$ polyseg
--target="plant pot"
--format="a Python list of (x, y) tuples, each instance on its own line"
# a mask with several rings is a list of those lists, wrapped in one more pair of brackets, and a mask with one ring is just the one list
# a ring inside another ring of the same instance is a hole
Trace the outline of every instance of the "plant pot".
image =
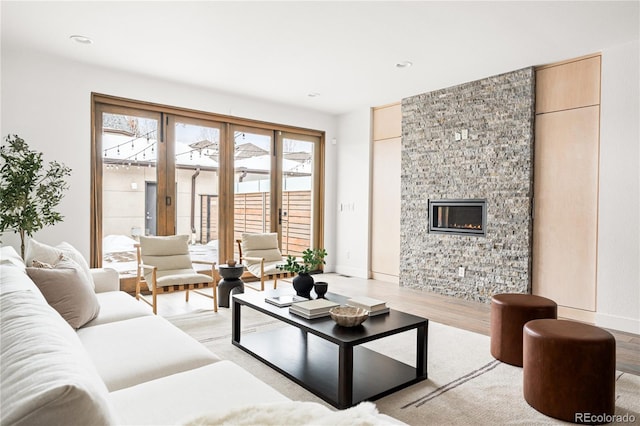
[(293, 286), (296, 291), (296, 294), (301, 297), (310, 298), (310, 293), (314, 286), (314, 280), (312, 276), (307, 273), (300, 273), (295, 277), (293, 279)]

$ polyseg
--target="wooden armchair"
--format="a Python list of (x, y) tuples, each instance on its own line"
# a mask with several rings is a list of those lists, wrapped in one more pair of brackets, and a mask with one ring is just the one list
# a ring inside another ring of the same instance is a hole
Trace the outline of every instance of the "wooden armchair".
[[(260, 279), (260, 291), (264, 291), (264, 283), (265, 279), (274, 279), (273, 288), (277, 289), (277, 279), (294, 276), (291, 273), (277, 269), (277, 266), (286, 263), (278, 246), (278, 237), (277, 233), (242, 233), (242, 239), (236, 240), (238, 246), (240, 263), (242, 263), (250, 274)], [(254, 289), (258, 291), (258, 288), (248, 286)]]
[[(141, 300), (153, 307), (153, 313), (157, 315), (157, 294), (181, 291), (186, 291), (185, 301), (189, 301), (189, 291), (192, 290), (199, 294), (213, 299), (213, 308), (216, 313), (218, 309), (217, 294), (217, 271), (215, 267), (216, 262), (198, 261), (191, 261), (188, 246), (189, 235), (173, 235), (175, 236), (151, 237), (140, 236), (140, 243), (136, 244), (138, 265), (137, 269), (136, 292), (136, 299)], [(196, 272), (193, 268), (192, 263), (211, 265), (211, 276)], [(152, 294), (152, 302), (141, 294), (141, 283), (146, 283)], [(213, 296), (199, 291), (199, 289), (213, 287)]]

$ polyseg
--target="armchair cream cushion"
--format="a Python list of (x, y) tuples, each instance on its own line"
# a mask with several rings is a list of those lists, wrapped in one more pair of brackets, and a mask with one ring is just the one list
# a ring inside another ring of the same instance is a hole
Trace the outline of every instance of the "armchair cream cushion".
[[(143, 263), (157, 268), (156, 282), (157, 286), (162, 287), (184, 284), (209, 283), (213, 281), (213, 277), (203, 274), (199, 274), (193, 269), (188, 246), (189, 235), (172, 235), (174, 236), (152, 237), (140, 236), (141, 254)], [(144, 275), (147, 282), (151, 281), (151, 272)]]
[[(282, 255), (278, 245), (278, 240), (277, 233), (256, 234), (244, 233), (242, 235), (242, 249), (244, 257), (253, 258), (264, 258), (266, 262), (273, 262), (282, 261)], [(257, 261), (248, 260), (246, 264), (255, 263)]]
[(151, 237), (140, 236), (140, 240), (142, 259), (145, 264), (156, 266), (159, 271), (165, 270), (192, 269), (191, 260), (189, 255), (188, 242), (188, 235), (172, 235), (174, 236)]
[[(185, 300), (189, 301), (189, 291), (193, 290), (194, 292), (213, 299), (214, 311), (217, 312), (217, 276), (215, 268), (215, 262), (198, 260), (193, 262), (189, 254), (189, 235), (173, 235), (171, 236), (156, 236), (150, 237), (140, 236), (140, 242), (137, 246), (137, 253), (138, 267), (136, 283), (136, 299), (144, 301), (153, 307), (153, 313), (157, 314), (157, 294), (178, 291), (185, 291)], [(191, 263), (209, 264), (210, 275), (198, 273)], [(152, 293), (152, 301), (147, 300), (141, 293), (142, 282), (146, 284)], [(198, 291), (209, 287), (213, 288), (213, 295)]]
[(242, 244), (243, 262), (248, 271), (255, 276), (261, 277), (261, 263), (260, 259), (264, 258), (264, 275), (269, 275), (276, 274), (283, 271), (278, 270), (277, 266), (285, 263), (278, 245), (278, 237), (277, 233), (254, 234), (250, 233), (242, 233)]

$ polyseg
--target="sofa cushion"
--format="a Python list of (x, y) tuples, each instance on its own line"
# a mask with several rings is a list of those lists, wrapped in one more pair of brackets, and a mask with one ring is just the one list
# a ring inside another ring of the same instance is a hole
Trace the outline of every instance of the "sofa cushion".
[(54, 264), (58, 262), (60, 255), (63, 254), (74, 261), (80, 266), (88, 281), (95, 288), (89, 266), (81, 253), (70, 244), (66, 242), (63, 242), (54, 247), (41, 243), (32, 238), (28, 241), (25, 253), (25, 264), (29, 267), (33, 266), (33, 260), (50, 264)]
[(27, 275), (24, 268), (16, 267), (7, 263), (3, 263), (0, 267), (0, 293), (5, 294), (12, 292), (21, 292), (28, 291), (34, 294), (43, 304), (47, 304), (46, 300), (35, 284)]
[(119, 273), (115, 269), (109, 268), (91, 268), (90, 270), (93, 280), (95, 287), (95, 292), (97, 293), (119, 291), (120, 289), (120, 280)]
[(62, 255), (61, 259), (53, 269), (47, 268), (26, 267), (27, 273), (38, 287), (49, 304), (76, 330), (96, 317), (101, 309), (93, 288), (86, 275), (78, 264)]
[(0, 265), (13, 267), (18, 268), (24, 271), (25, 265), (20, 256), (12, 246), (2, 246), (0, 249)]
[[(268, 385), (258, 379), (231, 361), (225, 360), (216, 363), (144, 383), (114, 392), (110, 394), (114, 409), (124, 424), (147, 425), (170, 424), (180, 424), (199, 415), (219, 408), (230, 409), (254, 402), (284, 402), (290, 400)], [(141, 409), (140, 401), (153, 401), (153, 408)]]
[(79, 329), (77, 333), (109, 391), (113, 391), (179, 372), (188, 370), (219, 361), (219, 358), (198, 342), (159, 316), (145, 316), (142, 317)]
[[(68, 425), (72, 424), (99, 425), (119, 423), (113, 414), (106, 388), (73, 329), (57, 313), (32, 291), (16, 291), (0, 294), (0, 331), (2, 338), (0, 362), (2, 371), (0, 392), (1, 404), (0, 425)], [(23, 272), (24, 279), (29, 280)]]
[(82, 327), (88, 327), (115, 322), (145, 316), (149, 316), (153, 315), (151, 308), (147, 305), (137, 300), (126, 292), (118, 291), (109, 291), (111, 292), (95, 293), (100, 306), (100, 310), (97, 316)]

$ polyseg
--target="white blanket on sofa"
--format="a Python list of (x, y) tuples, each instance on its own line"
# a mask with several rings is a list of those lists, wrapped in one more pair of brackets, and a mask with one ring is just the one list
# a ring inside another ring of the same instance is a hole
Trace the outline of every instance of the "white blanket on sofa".
[(368, 402), (363, 402), (356, 406), (345, 410), (333, 411), (323, 405), (313, 402), (290, 401), (288, 402), (250, 405), (216, 413), (200, 416), (187, 422), (184, 426), (229, 425), (319, 425), (344, 426), (364, 426), (400, 424), (389, 417), (379, 414), (375, 404)]

